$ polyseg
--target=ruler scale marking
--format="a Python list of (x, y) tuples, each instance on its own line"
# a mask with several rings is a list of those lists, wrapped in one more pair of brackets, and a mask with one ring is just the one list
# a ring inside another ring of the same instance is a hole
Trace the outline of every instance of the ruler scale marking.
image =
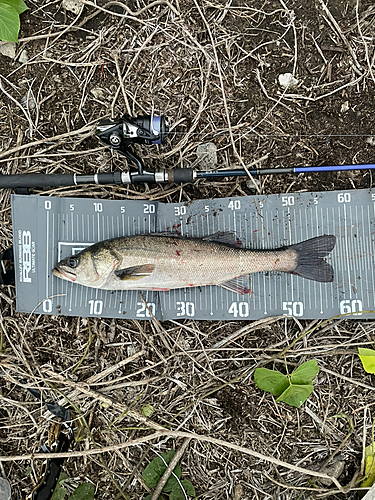
[[(50, 248), (51, 254), (51, 260), (53, 259), (53, 255), (55, 246), (55, 214), (53, 211), (52, 218), (52, 237), (51, 250)], [(56, 281), (52, 279), (51, 282), (51, 295), (54, 295), (54, 283)]]
[[(368, 213), (369, 223), (368, 227), (369, 235), (369, 245), (367, 253), (369, 265), (365, 267), (367, 271), (367, 268), (371, 269), (372, 278), (372, 282), (374, 282), (374, 261), (373, 257), (374, 253), (374, 249), (370, 247), (372, 242), (373, 242), (372, 237), (372, 228), (370, 222), (371, 219), (369, 205), (368, 208)], [(371, 308), (372, 309), (374, 308), (374, 304), (372, 301)], [(367, 275), (366, 276), (366, 280), (368, 280)]]
[[(369, 299), (367, 290), (366, 289), (366, 294), (363, 285), (364, 281), (363, 274), (363, 265), (360, 264), (364, 264), (363, 263), (363, 259), (359, 260), (361, 258), (360, 255), (360, 251), (358, 243), (358, 240), (360, 235), (359, 226), (357, 229), (357, 235), (355, 239), (355, 255), (358, 256), (358, 268), (357, 273), (359, 281), (359, 283), (361, 291), (361, 295), (364, 300), (366, 296), (366, 304), (370, 303), (369, 302)], [(356, 205), (355, 210), (355, 220), (358, 220), (358, 205)], [(368, 309), (367, 305), (365, 309)]]

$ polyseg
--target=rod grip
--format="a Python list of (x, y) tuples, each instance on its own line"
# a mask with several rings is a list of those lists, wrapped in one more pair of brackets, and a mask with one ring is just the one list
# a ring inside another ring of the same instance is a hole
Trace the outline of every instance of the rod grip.
[(0, 188), (9, 188), (11, 189), (20, 188), (47, 187), (52, 186), (71, 186), (75, 184), (73, 174), (21, 174), (19, 175), (0, 175)]
[(170, 170), (168, 173), (168, 178), (171, 183), (189, 183), (193, 182), (194, 178), (194, 170), (190, 168), (184, 168), (182, 169), (178, 169)]

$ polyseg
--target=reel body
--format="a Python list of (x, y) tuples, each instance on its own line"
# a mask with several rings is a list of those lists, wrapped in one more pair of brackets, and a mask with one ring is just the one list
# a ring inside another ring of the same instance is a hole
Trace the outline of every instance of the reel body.
[(104, 120), (99, 123), (96, 130), (96, 134), (101, 141), (124, 156), (136, 166), (138, 171), (138, 182), (155, 182), (155, 174), (153, 170), (145, 171), (144, 165), (140, 157), (128, 148), (133, 144), (143, 144), (147, 145), (160, 144), (164, 142), (168, 130), (168, 124), (165, 117), (148, 115), (132, 118), (126, 115), (118, 120)]

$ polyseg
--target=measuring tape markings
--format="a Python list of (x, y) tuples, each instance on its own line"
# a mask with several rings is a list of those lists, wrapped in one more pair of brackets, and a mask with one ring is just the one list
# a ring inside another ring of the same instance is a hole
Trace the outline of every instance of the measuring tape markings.
[[(373, 282), (374, 284), (374, 245), (371, 248), (371, 240), (374, 244), (373, 236), (373, 231), (372, 233), (371, 228), (369, 225), (369, 246), (367, 254), (370, 261), (370, 256), (371, 258), (372, 256), (373, 260), (368, 267), (371, 270)], [(375, 220), (375, 203), (373, 203), (374, 218)], [(373, 299), (371, 306), (373, 309), (374, 305), (374, 301)], [(374, 201), (374, 193), (372, 193), (372, 198)], [(372, 289), (373, 296), (374, 298), (374, 289)]]

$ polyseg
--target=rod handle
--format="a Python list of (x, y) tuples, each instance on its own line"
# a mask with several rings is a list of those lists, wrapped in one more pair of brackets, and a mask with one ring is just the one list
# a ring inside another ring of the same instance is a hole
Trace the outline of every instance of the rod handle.
[(173, 183), (173, 182), (178, 184), (181, 183), (189, 183), (193, 182), (194, 178), (194, 170), (190, 168), (184, 168), (182, 169), (178, 169), (170, 170), (168, 173), (168, 178), (169, 182)]
[(0, 175), (0, 188), (8, 188), (12, 189), (19, 188), (48, 187), (53, 186), (71, 186), (75, 184), (73, 174), (22, 174), (20, 175)]

